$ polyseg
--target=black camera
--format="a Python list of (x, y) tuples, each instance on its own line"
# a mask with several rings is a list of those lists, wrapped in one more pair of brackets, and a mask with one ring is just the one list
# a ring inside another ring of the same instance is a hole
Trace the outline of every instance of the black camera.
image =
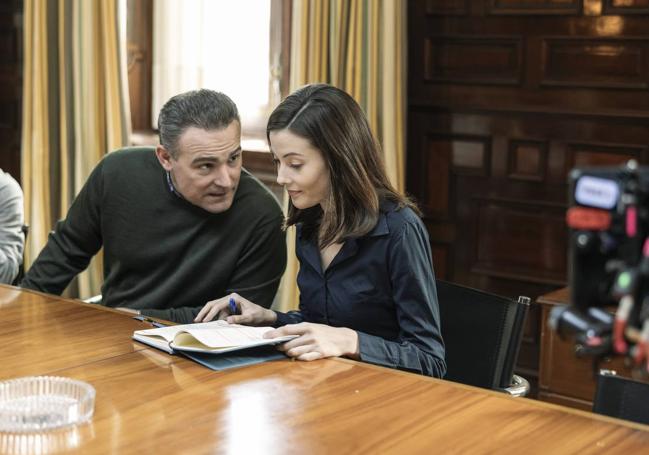
[(596, 355), (625, 354), (635, 358), (636, 362), (645, 362), (649, 356), (649, 167), (640, 167), (632, 160), (622, 167), (576, 168), (570, 173), (569, 204), (566, 219), (570, 232), (569, 269), (569, 284), (571, 291), (571, 306), (554, 308), (549, 323), (560, 335), (573, 334), (584, 353)]

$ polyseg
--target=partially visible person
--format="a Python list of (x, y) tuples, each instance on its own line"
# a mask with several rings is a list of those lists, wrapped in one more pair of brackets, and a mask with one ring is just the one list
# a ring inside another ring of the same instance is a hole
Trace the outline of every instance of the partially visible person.
[(86, 268), (90, 260), (103, 245), (104, 281), (102, 288), (102, 304), (181, 323), (191, 322), (206, 302), (233, 292), (257, 301), (270, 308), (285, 268), (286, 256), (285, 235), (281, 228), (283, 217), (278, 201), (266, 187), (242, 167), (239, 114), (236, 105), (224, 94), (208, 90), (197, 90), (172, 97), (162, 108), (158, 120), (160, 146), (124, 149), (108, 154), (96, 167), (70, 208), (65, 220), (59, 222), (22, 283), (23, 287), (55, 294), (61, 293), (74, 276)]
[(9, 174), (0, 169), (0, 283), (11, 284), (16, 279), (23, 261), (24, 241), (24, 235), (22, 231), (22, 227), (24, 223), (24, 216), (23, 193), (17, 181)]
[[(286, 98), (271, 115), (267, 127), (267, 137), (277, 165), (277, 182), (286, 188), (291, 200), (285, 225), (297, 227), (296, 253), (300, 263), (297, 281), (300, 292), (299, 311), (283, 313), (266, 309), (237, 294), (210, 302), (198, 314), (196, 322), (219, 318), (234, 323), (281, 327), (266, 334), (270, 338), (286, 335), (298, 335), (280, 347), (290, 356), (302, 360), (312, 360), (334, 356), (344, 356), (376, 364), (442, 378), (446, 370), (432, 260), (427, 232), (413, 203), (393, 189), (385, 173), (380, 154), (380, 148), (359, 105), (345, 92), (323, 83), (304, 87)], [(234, 298), (238, 314), (232, 314), (228, 304), (229, 298)]]

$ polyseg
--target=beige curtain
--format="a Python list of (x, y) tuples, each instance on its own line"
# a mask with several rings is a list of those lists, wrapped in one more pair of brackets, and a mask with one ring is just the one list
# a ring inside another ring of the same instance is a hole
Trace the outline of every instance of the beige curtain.
[[(90, 172), (106, 152), (128, 144), (130, 125), (126, 74), (124, 0), (87, 1), (83, 0), (24, 0), (24, 75), (23, 98), (22, 169), (25, 200), (25, 218), (30, 227), (26, 252), (26, 266), (30, 265), (46, 243), (48, 234), (57, 220), (64, 217), (74, 197), (80, 190)], [(84, 298), (99, 293), (102, 280), (100, 255), (68, 290), (68, 295)]]
[[(404, 191), (406, 87), (406, 2), (399, 0), (297, 0), (292, 3), (290, 88), (291, 92), (307, 83), (327, 82), (349, 92), (365, 111), (371, 127), (382, 145), (387, 172), (394, 186), (400, 191)], [(298, 291), (296, 285), (298, 266), (294, 251), (295, 233), (292, 227), (288, 233), (288, 263), (281, 287), (278, 309), (285, 311), (296, 308), (298, 303)]]

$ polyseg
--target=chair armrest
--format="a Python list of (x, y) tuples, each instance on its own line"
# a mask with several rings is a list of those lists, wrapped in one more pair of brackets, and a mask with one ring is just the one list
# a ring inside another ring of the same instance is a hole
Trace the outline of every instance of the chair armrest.
[(524, 378), (520, 376), (514, 374), (512, 377), (512, 382), (510, 386), (503, 389), (498, 389), (501, 391), (515, 397), (524, 397), (529, 393), (530, 389), (530, 385), (528, 381)]
[(87, 299), (83, 299), (83, 302), (87, 303), (96, 304), (100, 304), (102, 300), (102, 295), (100, 294), (91, 297)]

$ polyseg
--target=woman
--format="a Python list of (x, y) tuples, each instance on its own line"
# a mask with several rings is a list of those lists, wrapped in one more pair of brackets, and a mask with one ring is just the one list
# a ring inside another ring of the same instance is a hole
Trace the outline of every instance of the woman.
[[(433, 271), (427, 233), (411, 202), (396, 192), (387, 179), (380, 157), (380, 149), (358, 104), (345, 92), (325, 84), (315, 84), (299, 89), (284, 100), (271, 114), (267, 128), (267, 136), (277, 168), (277, 182), (285, 187), (290, 197), (286, 226), (297, 225), (296, 251), (300, 266), (297, 282), (300, 292), (300, 310), (284, 313), (265, 309), (237, 295), (209, 302), (196, 317), (196, 322), (220, 318), (232, 323), (252, 325), (272, 325), (279, 328), (266, 334), (270, 338), (291, 334), (299, 336), (279, 347), (289, 356), (302, 360), (312, 360), (333, 356), (343, 356), (380, 365), (442, 377), (446, 370)], [(234, 298), (238, 315), (233, 313), (229, 299)]]

